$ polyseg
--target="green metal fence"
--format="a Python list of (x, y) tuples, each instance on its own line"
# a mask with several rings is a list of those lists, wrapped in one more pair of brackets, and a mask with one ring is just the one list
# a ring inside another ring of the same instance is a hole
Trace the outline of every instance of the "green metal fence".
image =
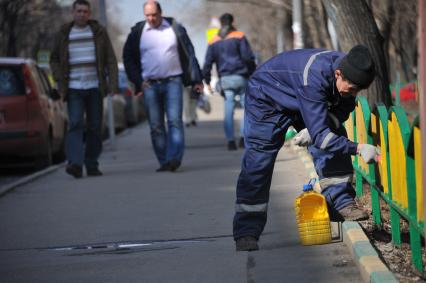
[(410, 125), (403, 107), (394, 106), (389, 109), (382, 105), (378, 104), (371, 110), (365, 97), (359, 96), (357, 100), (357, 106), (345, 123), (349, 138), (358, 143), (367, 143), (375, 145), (381, 153), (381, 160), (374, 164), (367, 164), (357, 156), (353, 157), (353, 162), (356, 175), (356, 188), (357, 196), (363, 196), (363, 180), (369, 184), (371, 193), (373, 220), (379, 227), (382, 223), (380, 198), (386, 203), (390, 211), (390, 215), (392, 242), (395, 246), (401, 246), (401, 217), (409, 223), (410, 243), (412, 255), (412, 263), (420, 272), (424, 274), (422, 255), (422, 235), (424, 238), (424, 224), (422, 170), (420, 131), (418, 118)]

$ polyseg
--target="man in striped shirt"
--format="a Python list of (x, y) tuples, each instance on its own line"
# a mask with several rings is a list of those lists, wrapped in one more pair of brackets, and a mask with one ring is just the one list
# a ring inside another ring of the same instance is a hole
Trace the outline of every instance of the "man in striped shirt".
[[(59, 91), (67, 102), (69, 122), (68, 132), (66, 142), (66, 155), (68, 162), (66, 172), (76, 178), (82, 178), (82, 166), (85, 165), (88, 176), (101, 176), (102, 172), (98, 168), (98, 159), (102, 150), (101, 127), (102, 123), (103, 97), (108, 93), (114, 93), (118, 91), (118, 72), (116, 58), (109, 38), (106, 29), (96, 21), (90, 19), (91, 12), (89, 2), (85, 0), (76, 0), (73, 4), (73, 21), (63, 26), (56, 37), (50, 60), (51, 67), (53, 75), (58, 84)], [(83, 139), (84, 132), (86, 134), (85, 145)]]

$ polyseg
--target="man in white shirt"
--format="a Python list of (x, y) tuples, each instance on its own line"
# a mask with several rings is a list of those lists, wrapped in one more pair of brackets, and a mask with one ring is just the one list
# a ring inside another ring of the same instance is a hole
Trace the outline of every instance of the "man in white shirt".
[[(131, 30), (123, 49), (123, 61), (128, 78), (135, 86), (136, 94), (144, 97), (145, 107), (151, 131), (151, 138), (155, 154), (160, 164), (156, 172), (175, 171), (181, 164), (185, 147), (184, 138), (184, 131), (182, 118), (183, 106), (183, 85), (193, 87), (197, 92), (201, 92), (203, 88), (201, 71), (191, 42), (184, 27), (171, 18), (162, 17), (161, 5), (156, 1), (147, 1), (144, 5), (144, 13), (147, 21), (138, 22)], [(167, 116), (167, 130), (166, 128), (164, 116)]]

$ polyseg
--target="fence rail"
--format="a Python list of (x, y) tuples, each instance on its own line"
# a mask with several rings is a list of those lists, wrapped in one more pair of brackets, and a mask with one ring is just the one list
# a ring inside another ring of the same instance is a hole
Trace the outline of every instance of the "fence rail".
[(356, 107), (345, 124), (349, 138), (358, 143), (367, 143), (375, 145), (380, 152), (381, 158), (378, 163), (368, 164), (356, 155), (353, 159), (356, 178), (356, 190), (357, 196), (363, 196), (363, 181), (367, 182), (370, 187), (372, 206), (373, 220), (376, 225), (380, 226), (382, 221), (380, 198), (389, 206), (392, 242), (396, 246), (401, 246), (401, 217), (409, 223), (410, 243), (413, 264), (420, 272), (424, 274), (422, 254), (422, 235), (424, 238), (424, 200), (423, 196), (421, 146), (420, 137), (420, 128), (418, 118), (410, 125), (403, 107), (393, 106), (389, 109), (378, 103), (372, 111), (365, 97), (359, 96)]

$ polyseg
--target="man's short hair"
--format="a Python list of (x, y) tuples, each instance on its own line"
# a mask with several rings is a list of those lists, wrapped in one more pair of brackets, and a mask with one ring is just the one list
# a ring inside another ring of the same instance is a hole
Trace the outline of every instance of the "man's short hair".
[(232, 14), (228, 13), (226, 13), (221, 16), (220, 17), (220, 22), (222, 26), (231, 25), (232, 25), (234, 19)]
[(75, 9), (77, 5), (85, 5), (89, 7), (89, 8), (91, 7), (89, 2), (86, 0), (75, 0), (73, 3), (72, 7), (74, 8), (72, 9)]
[(148, 1), (144, 3), (143, 7), (144, 9), (146, 5), (150, 2), (154, 3), (155, 5), (156, 3), (156, 8), (158, 13), (161, 14), (162, 14), (162, 9), (160, 3), (157, 1)]

